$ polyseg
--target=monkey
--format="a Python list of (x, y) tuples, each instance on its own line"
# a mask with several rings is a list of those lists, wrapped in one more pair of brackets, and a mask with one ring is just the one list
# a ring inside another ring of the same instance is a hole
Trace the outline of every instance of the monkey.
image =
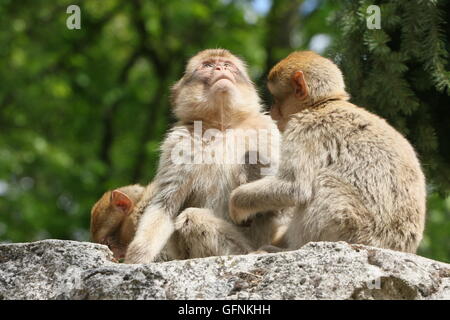
[(108, 246), (113, 253), (115, 258), (119, 260), (124, 258), (127, 247), (134, 237), (135, 231), (139, 218), (139, 212), (135, 209), (135, 205), (141, 201), (145, 190), (149, 198), (153, 196), (154, 185), (150, 184), (147, 188), (137, 184), (135, 184), (108, 191), (95, 203), (91, 210), (90, 232), (92, 241), (103, 244)]
[(268, 87), (275, 100), (270, 112), (282, 133), (280, 163), (277, 174), (240, 186), (233, 191), (230, 197), (230, 216), (235, 223), (241, 223), (257, 212), (293, 207), (294, 213), (284, 236), (289, 250), (297, 249), (308, 242), (323, 241), (343, 241), (407, 252), (415, 253), (423, 235), (426, 211), (426, 197), (425, 178), (415, 151), (409, 142), (382, 118), (349, 102), (350, 96), (346, 91), (343, 76), (339, 68), (330, 60), (310, 51), (299, 51), (291, 54), (274, 66), (268, 75)]
[[(228, 212), (228, 202), (231, 191), (238, 186), (275, 172), (278, 164), (279, 131), (270, 116), (262, 112), (262, 105), (256, 89), (249, 77), (244, 61), (225, 49), (208, 49), (198, 53), (187, 62), (184, 76), (171, 87), (171, 103), (174, 114), (178, 121), (169, 131), (162, 144), (159, 166), (154, 180), (157, 193), (147, 204), (133, 240), (128, 248), (125, 263), (149, 263), (154, 261), (175, 230), (175, 218), (188, 207), (193, 216), (196, 210), (231, 224)], [(270, 243), (277, 225), (272, 218), (275, 213), (268, 213), (267, 217), (257, 214), (247, 228), (234, 226), (247, 236), (253, 248)], [(257, 136), (258, 143), (266, 141), (268, 152), (262, 151), (247, 134), (255, 131), (268, 133), (267, 137)], [(246, 136), (242, 149), (232, 142)], [(231, 147), (231, 151), (224, 147), (224, 143)], [(229, 157), (219, 157), (225, 153)]]
[(178, 259), (187, 259), (229, 255), (247, 254), (254, 251), (252, 244), (242, 231), (231, 223), (211, 214), (209, 209), (203, 208), (185, 208), (177, 217), (175, 221), (175, 231), (173, 235), (169, 240), (169, 244), (176, 250)]
[[(254, 251), (247, 239), (230, 223), (211, 215), (207, 212), (198, 209), (186, 208), (177, 218), (175, 222), (175, 233), (155, 261), (164, 261), (234, 254), (244, 254)], [(91, 209), (91, 239), (95, 242), (107, 245), (113, 253), (115, 260), (120, 261), (124, 258), (127, 248), (134, 237), (138, 222), (142, 214), (142, 207), (140, 203), (149, 201), (154, 195), (154, 184), (150, 183), (147, 188), (137, 184), (122, 187), (106, 192)]]

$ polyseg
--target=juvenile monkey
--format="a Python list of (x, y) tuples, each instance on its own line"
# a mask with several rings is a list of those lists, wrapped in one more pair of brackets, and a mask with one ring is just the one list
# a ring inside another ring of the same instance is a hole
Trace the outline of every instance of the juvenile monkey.
[[(176, 227), (175, 218), (187, 209), (194, 216), (200, 213), (231, 223), (228, 213), (228, 201), (231, 190), (242, 184), (260, 178), (263, 167), (269, 165), (276, 168), (278, 139), (278, 129), (270, 117), (261, 113), (261, 104), (255, 88), (247, 73), (244, 62), (224, 49), (211, 49), (202, 51), (189, 60), (184, 75), (172, 88), (172, 104), (175, 116), (180, 120), (169, 132), (163, 144), (158, 171), (154, 181), (156, 190), (155, 196), (146, 205), (134, 239), (128, 249), (125, 261), (129, 263), (148, 263), (153, 261), (172, 235)], [(273, 234), (273, 228), (271, 216), (257, 216), (248, 229), (235, 227), (247, 236), (255, 249), (262, 244), (269, 244)], [(264, 156), (259, 147), (246, 140), (243, 148), (235, 148), (234, 140), (240, 138), (246, 133), (242, 130), (260, 130), (269, 132), (267, 148), (270, 154), (265, 155), (270, 162), (263, 160)], [(219, 156), (211, 161), (215, 156), (224, 154), (224, 142), (229, 142), (236, 161), (226, 162), (219, 161)], [(259, 163), (242, 162), (246, 157), (250, 159), (258, 154)], [(180, 151), (181, 142), (188, 143), (188, 147)], [(181, 154), (185, 161), (178, 161), (176, 156)]]
[[(177, 217), (175, 224), (175, 231), (165, 247), (160, 254), (157, 260), (167, 261), (177, 259), (197, 258), (211, 256), (249, 253), (252, 249), (250, 243), (236, 227), (230, 223), (211, 215), (207, 212), (200, 210), (187, 210)], [(140, 185), (130, 185), (106, 192), (93, 207), (91, 213), (91, 238), (95, 242), (107, 245), (113, 253), (115, 258), (119, 260), (123, 258), (130, 243), (134, 237), (137, 225), (143, 212), (143, 203), (148, 202), (153, 196), (155, 184), (151, 184), (146, 188)]]
[(123, 187), (114, 190), (108, 191), (96, 202), (91, 211), (90, 231), (92, 241), (106, 245), (110, 248), (117, 260), (124, 258), (127, 247), (134, 237), (136, 227), (140, 217), (138, 210), (135, 210), (136, 204), (140, 202), (143, 196), (145, 189), (150, 199), (154, 190), (154, 185), (150, 183), (147, 188), (137, 184)]
[(230, 214), (234, 222), (240, 223), (256, 212), (278, 209), (290, 206), (295, 206), (295, 213), (286, 233), (286, 240), (290, 249), (296, 249), (311, 241), (344, 241), (415, 253), (422, 238), (426, 207), (425, 179), (415, 152), (406, 139), (383, 119), (347, 101), (349, 97), (345, 90), (343, 77), (337, 66), (329, 60), (309, 51), (293, 53), (273, 67), (268, 76), (268, 87), (275, 99), (271, 114), (283, 133), (280, 164), (278, 174), (241, 186), (234, 190), (230, 199)]

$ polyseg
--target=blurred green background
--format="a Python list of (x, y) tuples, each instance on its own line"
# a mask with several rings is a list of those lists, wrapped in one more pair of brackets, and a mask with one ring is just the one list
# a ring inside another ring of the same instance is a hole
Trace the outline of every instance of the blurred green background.
[[(244, 58), (266, 104), (271, 105), (265, 86), (265, 75), (274, 64), (293, 50), (311, 49), (334, 59), (341, 67), (354, 102), (384, 117), (407, 137), (417, 150), (427, 176), (429, 194), (426, 233), (418, 254), (450, 263), (450, 79), (448, 61), (450, 35), (450, 1), (400, 1), (240, 0), (132, 0), (128, 1), (108, 0), (64, 1), (0, 0), (0, 242), (19, 242), (50, 238), (88, 240), (90, 207), (106, 189), (137, 182), (146, 183), (153, 177), (158, 161), (158, 148), (166, 130), (174, 120), (168, 104), (168, 88), (181, 76), (186, 60), (201, 49), (223, 47)], [(81, 30), (70, 30), (66, 27), (67, 7), (76, 3), (81, 9)], [(367, 9), (372, 3), (381, 7), (381, 29), (370, 30), (366, 25)]]

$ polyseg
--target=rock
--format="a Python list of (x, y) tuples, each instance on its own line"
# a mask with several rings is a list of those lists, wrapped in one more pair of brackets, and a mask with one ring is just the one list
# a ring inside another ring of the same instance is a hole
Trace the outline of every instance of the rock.
[(44, 240), (39, 242), (0, 245), (0, 299), (450, 299), (450, 265), (409, 254), (359, 245), (350, 245), (344, 242), (324, 242), (310, 243), (295, 251), (272, 254), (258, 254), (216, 257), (140, 265), (119, 264), (112, 262), (112, 254), (106, 246), (91, 243), (59, 240)]

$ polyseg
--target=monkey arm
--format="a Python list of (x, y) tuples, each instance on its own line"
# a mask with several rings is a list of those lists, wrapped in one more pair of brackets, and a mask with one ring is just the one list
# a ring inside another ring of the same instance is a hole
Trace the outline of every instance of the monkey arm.
[(137, 228), (135, 237), (129, 246), (126, 257), (125, 262), (130, 263), (148, 263), (153, 261), (164, 247), (174, 231), (174, 218), (179, 212), (190, 192), (190, 185), (189, 164), (175, 164), (171, 159), (170, 154), (176, 142), (170, 135), (166, 140), (162, 148), (163, 152), (161, 156), (160, 164), (157, 175), (154, 181), (155, 186), (154, 195), (149, 202), (142, 203), (140, 209), (144, 211)]
[(295, 192), (295, 185), (291, 182), (282, 180), (274, 176), (269, 176), (262, 179), (240, 186), (232, 192), (230, 199), (230, 216), (233, 221), (238, 224), (242, 223), (252, 215), (258, 212), (265, 211), (276, 210), (295, 205), (295, 198), (292, 196)]
[(174, 231), (174, 225), (171, 217), (162, 209), (150, 207), (145, 212), (139, 224), (136, 234), (127, 251), (125, 262), (128, 263), (149, 263), (154, 261), (154, 260), (164, 247)]
[[(157, 193), (144, 209), (142, 217), (138, 225), (135, 236), (128, 249), (126, 259), (126, 263), (148, 263), (153, 261), (165, 246), (175, 229), (173, 220), (187, 197), (189, 181), (182, 181), (182, 179), (178, 179), (166, 184), (160, 182), (156, 190)], [(159, 178), (164, 181), (163, 175), (157, 175), (157, 182)], [(181, 170), (175, 170), (179, 175)]]
[(292, 206), (300, 205), (311, 199), (312, 195), (313, 182), (320, 169), (326, 166), (329, 152), (327, 151), (326, 144), (316, 138), (321, 136), (320, 127), (309, 127), (305, 130), (296, 123), (298, 119), (292, 119), (283, 136), (281, 155), (281, 162), (276, 176), (269, 176), (259, 180), (240, 186), (232, 192), (229, 205), (231, 218), (234, 222), (239, 224), (246, 220), (255, 213), (281, 209)]

